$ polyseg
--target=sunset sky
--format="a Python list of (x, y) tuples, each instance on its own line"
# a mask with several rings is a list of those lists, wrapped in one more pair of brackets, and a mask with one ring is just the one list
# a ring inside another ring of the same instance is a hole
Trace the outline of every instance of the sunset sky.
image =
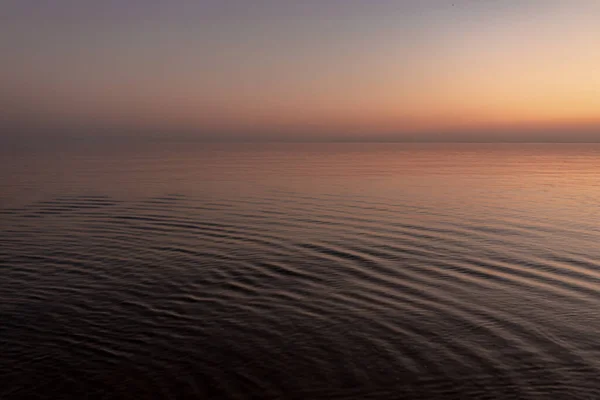
[[(475, 140), (529, 139), (568, 140), (574, 136), (600, 141), (600, 0), (307, 0), (303, 1), (265, 0), (3, 0), (0, 5), (0, 98), (3, 120), (10, 127), (35, 126), (78, 126), (82, 135), (102, 135), (102, 130), (85, 128), (105, 126), (122, 127), (122, 135), (187, 135), (200, 138), (234, 137), (248, 139), (264, 137), (279, 139), (401, 139), (447, 140), (466, 137)], [(18, 128), (3, 128), (4, 135), (18, 135)]]

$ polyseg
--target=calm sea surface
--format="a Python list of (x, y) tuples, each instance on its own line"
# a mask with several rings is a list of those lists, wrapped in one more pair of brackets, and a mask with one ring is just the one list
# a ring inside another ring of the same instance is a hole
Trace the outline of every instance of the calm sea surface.
[(588, 145), (415, 145), (398, 144), (128, 145), (118, 146), (83, 146), (6, 150), (0, 157), (0, 400), (29, 399), (600, 399), (600, 146)]

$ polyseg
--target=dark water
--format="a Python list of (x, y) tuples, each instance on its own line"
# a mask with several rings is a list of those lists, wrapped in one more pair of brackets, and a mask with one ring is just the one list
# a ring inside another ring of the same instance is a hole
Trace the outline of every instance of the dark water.
[(1, 154), (0, 171), (0, 399), (518, 399), (595, 399), (600, 397), (600, 147), (587, 145), (203, 145), (196, 144), (20, 150)]

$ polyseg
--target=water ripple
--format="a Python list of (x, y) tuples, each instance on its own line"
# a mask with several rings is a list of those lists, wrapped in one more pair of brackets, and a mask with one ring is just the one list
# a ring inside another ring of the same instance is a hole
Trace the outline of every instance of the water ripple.
[[(486, 174), (449, 165), (460, 178), (454, 183), (479, 200), (441, 186), (435, 188), (421, 184), (417, 167), (393, 158), (386, 169), (370, 158), (354, 168), (364, 187), (380, 187), (377, 195), (348, 190), (355, 178), (339, 179), (348, 172), (339, 165), (327, 175), (342, 189), (310, 189), (294, 187), (307, 172), (286, 170), (295, 185), (252, 187), (237, 195), (242, 179), (222, 180), (238, 184), (189, 194), (179, 187), (129, 199), (96, 191), (50, 196), (0, 209), (0, 288), (1, 398), (213, 399), (482, 399), (599, 398), (600, 348), (596, 341), (600, 330), (600, 262), (598, 221), (578, 208), (599, 205), (589, 196), (573, 198), (571, 192), (561, 192), (538, 208), (532, 207), (563, 173), (545, 164), (523, 166), (534, 188), (515, 181), (513, 167), (493, 162)], [(579, 169), (569, 187), (590, 188), (592, 157), (571, 167)], [(444, 162), (425, 157), (412, 161), (425, 169), (431, 182), (447, 179), (449, 173), (431, 169)], [(215, 163), (231, 178), (242, 169), (232, 157)], [(477, 186), (489, 175), (501, 189), (488, 195)], [(526, 200), (505, 204), (513, 190), (517, 190)], [(174, 159), (170, 168), (187, 171)], [(402, 182), (402, 191), (395, 189), (393, 178)], [(268, 162), (279, 164), (278, 152)], [(247, 166), (262, 160), (254, 155)], [(203, 185), (215, 181), (204, 176)]]

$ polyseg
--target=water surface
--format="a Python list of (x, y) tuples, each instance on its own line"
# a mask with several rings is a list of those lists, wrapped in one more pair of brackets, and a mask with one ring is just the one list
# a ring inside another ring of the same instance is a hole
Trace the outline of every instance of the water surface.
[(129, 145), (119, 146), (76, 146), (53, 149), (35, 148), (4, 151), (0, 160), (0, 399), (432, 399), (581, 399), (600, 398), (600, 245), (600, 146), (588, 145), (226, 144)]

